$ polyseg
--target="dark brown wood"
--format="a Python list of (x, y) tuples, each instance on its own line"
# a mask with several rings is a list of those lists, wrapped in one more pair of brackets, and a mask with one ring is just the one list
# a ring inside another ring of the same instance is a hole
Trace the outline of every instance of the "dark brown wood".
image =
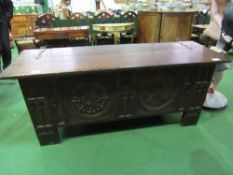
[(53, 21), (57, 20), (60, 18), (53, 16), (55, 15), (47, 13), (45, 14), (40, 14), (38, 15), (36, 20), (36, 24), (38, 28), (46, 28), (44, 27), (48, 28), (52, 28), (53, 26)]
[(194, 42), (177, 42), (173, 43), (160, 43), (119, 45), (87, 47), (78, 48), (74, 47), (68, 48), (40, 49), (23, 51), (10, 67), (0, 74), (0, 78), (19, 78), (35, 76), (41, 76), (63, 74), (79, 74), (89, 72), (132, 69), (147, 68), (162, 66), (178, 65), (182, 64), (213, 63), (212, 57), (213, 58), (219, 57), (221, 61), (228, 61), (223, 54), (218, 54)]
[(57, 129), (59, 127), (66, 127), (71, 125), (95, 123), (128, 119), (133, 118), (159, 115), (174, 112), (183, 112), (181, 124), (186, 125), (196, 124), (200, 115), (202, 107), (216, 64), (229, 61), (224, 55), (215, 53), (202, 46), (192, 42), (181, 42), (177, 43), (172, 43), (124, 45), (72, 48), (40, 50), (23, 51), (17, 60), (0, 75), (0, 79), (8, 79), (15, 78), (19, 79), (20, 85), (36, 132), (41, 145), (57, 143), (60, 141)]
[(74, 13), (70, 16), (68, 22), (69, 20), (68, 25), (69, 27), (73, 25), (71, 25), (73, 19), (75, 22), (75, 26), (82, 26), (81, 23), (81, 22), (85, 21), (85, 23), (88, 27), (89, 23), (89, 21), (88, 16), (87, 16), (82, 13), (77, 12), (75, 13)]
[(101, 12), (96, 15), (95, 14), (93, 18), (93, 22), (94, 24), (101, 23), (113, 23), (114, 21), (114, 14), (110, 14), (110, 13), (106, 11), (103, 11)]
[(193, 11), (141, 11), (138, 15), (138, 42), (141, 43), (165, 42), (173, 42), (178, 40), (181, 41), (185, 41), (190, 40), (191, 37), (193, 20), (195, 12)]
[(135, 18), (137, 18), (137, 14), (133, 11), (128, 11), (120, 15), (120, 22), (134, 22)]
[(68, 39), (80, 37), (88, 37), (89, 33), (89, 26), (81, 26), (77, 27), (65, 27), (47, 28), (43, 28), (37, 29), (33, 31), (35, 38), (39, 39), (40, 40), (46, 40), (63, 39)]

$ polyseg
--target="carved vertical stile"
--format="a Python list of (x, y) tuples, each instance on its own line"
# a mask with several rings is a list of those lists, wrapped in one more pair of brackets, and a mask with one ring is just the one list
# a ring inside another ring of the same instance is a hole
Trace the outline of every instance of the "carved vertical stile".
[(20, 84), (25, 100), (26, 103), (29, 110), (32, 121), (34, 125), (35, 130), (40, 143), (42, 145), (57, 143), (59, 142), (59, 137), (56, 126), (54, 125), (53, 120), (51, 116), (51, 109), (50, 102), (48, 94), (49, 94), (49, 88), (46, 87), (49, 86), (49, 83), (45, 81), (41, 78), (37, 78), (39, 79), (29, 80), (26, 79), (20, 80)]
[(45, 111), (43, 111), (46, 105), (44, 105), (44, 103), (48, 104), (47, 103), (46, 97), (42, 96), (38, 94), (38, 88), (36, 88), (37, 84), (37, 82), (32, 80), (28, 80), (27, 79), (23, 80), (20, 80), (20, 84), (22, 91), (24, 95), (25, 101), (28, 107), (30, 114), (31, 114), (33, 123), (37, 126), (39, 125), (42, 126), (46, 124), (45, 117), (44, 115), (43, 117), (44, 112)]
[(203, 64), (204, 65), (195, 66), (193, 69), (195, 68), (195, 72), (192, 72), (192, 82), (190, 87), (187, 87), (191, 89), (189, 90), (187, 90), (186, 95), (189, 94), (188, 96), (190, 97), (188, 100), (183, 116), (182, 121), (181, 120), (182, 125), (187, 125), (196, 124), (200, 115), (202, 107), (203, 104), (206, 96), (207, 91), (211, 81), (215, 66), (214, 64), (205, 65)]
[(61, 85), (63, 84), (63, 80), (59, 78), (54, 78), (50, 80), (50, 103), (51, 109), (50, 113), (52, 120), (52, 122), (54, 125), (63, 126), (66, 124), (66, 116), (62, 107), (62, 103), (63, 97), (62, 99), (63, 92), (62, 94), (62, 89)]
[(196, 109), (202, 108), (202, 106), (204, 102), (207, 91), (211, 81), (214, 69), (214, 65), (200, 65), (200, 66), (196, 68), (196, 72), (195, 73), (196, 75), (193, 88), (191, 101), (193, 102), (190, 105), (191, 108), (198, 108)]
[(136, 93), (135, 90), (135, 84), (134, 79), (135, 77), (133, 73), (125, 72), (121, 73), (116, 74), (117, 84), (116, 83), (117, 94), (117, 98), (118, 110), (117, 114), (118, 118), (127, 118), (132, 117), (134, 116), (135, 100)]

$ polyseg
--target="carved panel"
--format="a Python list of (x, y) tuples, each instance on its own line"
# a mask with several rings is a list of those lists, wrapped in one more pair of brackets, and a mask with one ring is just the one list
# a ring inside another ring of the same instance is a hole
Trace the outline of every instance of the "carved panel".
[(66, 97), (66, 102), (71, 107), (68, 109), (72, 110), (73, 115), (74, 114), (78, 117), (83, 118), (87, 120), (93, 120), (104, 116), (109, 109), (112, 105), (112, 101), (111, 90), (110, 86), (105, 83), (106, 82), (96, 81), (87, 81), (83, 82), (77, 82), (73, 84), (70, 84), (66, 87), (68, 87), (66, 91), (67, 92)]
[(119, 118), (125, 118), (132, 117), (134, 116), (135, 100), (135, 91), (134, 91), (132, 86), (125, 86), (121, 88), (120, 88), (118, 92), (118, 114), (117, 114)]
[(37, 78), (30, 80), (21, 80), (21, 86), (33, 121), (36, 126), (45, 126), (49, 124), (52, 126), (64, 126), (70, 124), (116, 120), (120, 118), (126, 118), (139, 117), (177, 111), (181, 112), (186, 111), (200, 110), (213, 73), (214, 67), (206, 67), (206, 64), (201, 66), (183, 66), (172, 68), (161, 68), (145, 70), (140, 70), (116, 72), (106, 72), (99, 74), (92, 73), (85, 75), (72, 75), (55, 78), (56, 77)]
[(170, 103), (173, 101), (174, 97), (176, 91), (174, 82), (172, 80), (169, 76), (155, 76), (146, 78), (142, 81), (142, 87), (139, 98), (141, 103), (146, 109), (150, 111), (154, 111), (165, 107)]

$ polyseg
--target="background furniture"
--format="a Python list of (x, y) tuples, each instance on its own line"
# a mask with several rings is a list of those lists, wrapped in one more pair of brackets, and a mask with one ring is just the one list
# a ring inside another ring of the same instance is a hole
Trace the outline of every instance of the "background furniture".
[(200, 37), (203, 33), (203, 32), (206, 28), (207, 30), (208, 24), (196, 24), (192, 26), (193, 30), (192, 28), (192, 40), (200, 43)]
[[(125, 32), (121, 32), (120, 35), (120, 42), (121, 44), (132, 43), (136, 43), (136, 30), (135, 32), (136, 25), (132, 30)], [(125, 12), (126, 13), (120, 15), (120, 22), (127, 22), (134, 23), (135, 19), (137, 18), (137, 14), (135, 12), (131, 11), (129, 11)]]
[[(80, 27), (78, 26), (82, 26), (82, 22), (85, 22), (86, 26), (90, 26), (89, 25), (88, 17), (82, 13), (80, 13), (76, 12), (78, 13), (73, 13), (70, 17), (68, 21), (68, 26), (72, 26), (71, 22), (72, 22), (73, 19), (75, 22), (75, 26)], [(90, 44), (90, 40), (89, 38), (91, 37), (87, 36), (82, 36), (80, 37), (72, 38), (69, 42), (69, 46), (81, 46), (88, 45)]]
[(13, 41), (15, 41), (15, 44), (19, 53), (24, 50), (31, 49), (35, 49), (40, 47), (40, 45), (39, 41), (34, 39), (34, 37), (29, 37), (25, 38), (17, 38)]
[(0, 75), (0, 79), (9, 79), (16, 78), (18, 79), (37, 135), (41, 145), (51, 144), (60, 142), (57, 127), (67, 127), (71, 125), (96, 123), (114, 121), (140, 117), (153, 116), (176, 112), (183, 112), (182, 125), (187, 125), (196, 124), (200, 115), (209, 85), (216, 65), (220, 63), (230, 61), (222, 54), (216, 53), (194, 42), (178, 42), (174, 43), (142, 44), (115, 45), (98, 47), (78, 47), (59, 49), (42, 49), (30, 50), (22, 52), (19, 59), (14, 62)]
[[(34, 30), (34, 34), (36, 39), (43, 41), (50, 42), (48, 41), (55, 42), (60, 41), (62, 42), (60, 46), (64, 46), (69, 45), (69, 43), (71, 39), (80, 38), (88, 38), (89, 36), (89, 26), (82, 26), (78, 27), (64, 27), (46, 28), (41, 28)], [(49, 45), (49, 47), (55, 46), (53, 45)]]
[(18, 50), (18, 52), (20, 52), (25, 49), (32, 49), (37, 48), (41, 45), (32, 37), (34, 36), (33, 31), (36, 27), (36, 23), (37, 15), (35, 14), (25, 14), (23, 15), (14, 15), (12, 20), (11, 21), (11, 31), (14, 38), (15, 44)]
[(21, 38), (27, 36), (33, 36), (33, 31), (35, 28), (36, 15), (34, 14), (29, 14), (25, 15), (14, 15), (12, 20), (11, 21), (11, 25), (12, 31), (11, 31), (15, 39), (16, 38)]
[[(87, 25), (89, 24), (88, 16), (87, 16), (82, 13), (77, 12), (70, 15), (72, 16), (69, 17), (68, 24), (69, 22), (68, 26), (74, 26), (72, 25), (78, 26), (82, 26), (84, 22), (86, 26)], [(72, 19), (74, 22), (74, 24), (72, 24)]]
[(53, 27), (53, 21), (60, 19), (51, 14), (45, 13), (47, 14), (39, 14), (37, 17), (36, 22), (36, 26), (39, 28), (49, 28)]
[(165, 42), (169, 42), (179, 40), (181, 41), (190, 40), (192, 31), (192, 26), (195, 12), (193, 11), (140, 11), (138, 14), (138, 42), (141, 43)]
[(93, 29), (94, 33), (99, 33), (97, 32), (106, 33), (110, 33), (114, 35), (114, 44), (119, 44), (120, 42), (121, 33), (124, 32), (125, 32), (127, 36), (127, 32), (129, 32), (128, 37), (129, 37), (127, 41), (130, 40), (130, 43), (132, 43), (134, 38), (133, 39), (133, 35), (130, 35), (134, 29), (134, 23), (115, 23), (111, 24), (109, 23), (107, 24), (93, 24)]
[[(107, 32), (103, 32), (93, 31), (93, 40), (95, 45), (99, 45), (114, 44), (114, 35), (111, 33)], [(94, 15), (93, 20), (93, 24), (101, 24), (110, 23), (114, 23), (114, 15), (107, 12), (101, 12), (96, 15)]]
[[(36, 24), (37, 28), (46, 30), (42, 33), (40, 32), (39, 33), (36, 31), (32, 32), (34, 33), (35, 37), (41, 41), (41, 46), (52, 47), (63, 47), (67, 45), (68, 41), (68, 40), (66, 36), (61, 36), (60, 32), (58, 36), (56, 36), (55, 37), (54, 32), (48, 32), (48, 27), (49, 28), (53, 28), (51, 31), (55, 31), (54, 30), (53, 21), (60, 19), (51, 14), (45, 13), (47, 14), (39, 14), (37, 17)], [(47, 33), (44, 33), (46, 32), (47, 30)], [(38, 30), (40, 31), (42, 30)], [(36, 32), (36, 36), (35, 33)], [(45, 36), (46, 35), (48, 36)]]

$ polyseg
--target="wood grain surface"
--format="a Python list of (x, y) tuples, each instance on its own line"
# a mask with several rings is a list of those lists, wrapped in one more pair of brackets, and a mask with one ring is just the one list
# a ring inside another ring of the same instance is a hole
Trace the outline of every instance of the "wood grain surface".
[(78, 27), (65, 27), (47, 28), (43, 28), (37, 29), (33, 31), (35, 37), (40, 40), (44, 40), (61, 39), (66, 39), (80, 37), (88, 37), (89, 31), (89, 26), (80, 26)]
[(213, 62), (227, 62), (229, 61), (225, 55), (216, 53), (194, 42), (189, 41), (187, 42), (159, 43), (155, 44), (138, 44), (120, 45), (98, 46), (75, 47), (69, 48), (42, 49), (28, 50), (23, 51), (16, 60), (5, 70), (0, 75), (0, 79), (13, 78), (22, 78), (34, 76), (45, 76), (57, 74), (77, 74), (87, 72), (113, 70), (119, 70), (137, 69), (149, 67), (153, 68), (154, 67), (174, 65), (195, 64), (201, 64)]

